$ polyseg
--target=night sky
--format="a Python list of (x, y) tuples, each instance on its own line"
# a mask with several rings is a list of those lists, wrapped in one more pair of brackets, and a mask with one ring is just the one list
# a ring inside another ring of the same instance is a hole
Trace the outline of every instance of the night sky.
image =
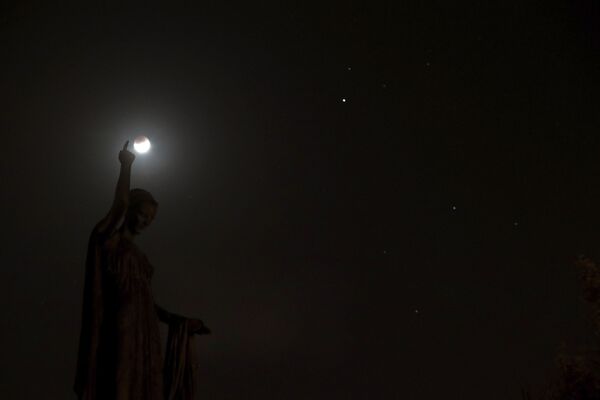
[(71, 399), (79, 333), (86, 246), (92, 227), (110, 208), (119, 170), (118, 153), (124, 142), (144, 133), (152, 142), (152, 152), (136, 157), (131, 184), (151, 191), (160, 204), (157, 220), (138, 240), (155, 268), (153, 283), (156, 301), (172, 312), (203, 319), (214, 334), (196, 339), (200, 368), (197, 399), (327, 400), (342, 399), (519, 399), (521, 387), (543, 388), (562, 345), (574, 350), (592, 340), (574, 261), (580, 252), (600, 259), (600, 6), (593, 1), (386, 1), (320, 2), (208, 2), (66, 5), (11, 1), (0, 8), (0, 57), (1, 207), (0, 300), (2, 305), (0, 399)]

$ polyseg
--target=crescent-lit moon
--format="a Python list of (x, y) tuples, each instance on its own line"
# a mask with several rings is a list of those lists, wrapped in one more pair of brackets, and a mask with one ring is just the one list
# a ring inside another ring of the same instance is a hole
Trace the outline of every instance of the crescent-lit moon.
[(134, 149), (139, 153), (145, 153), (149, 151), (151, 146), (149, 139), (145, 136), (142, 135), (137, 137), (136, 138), (134, 142)]

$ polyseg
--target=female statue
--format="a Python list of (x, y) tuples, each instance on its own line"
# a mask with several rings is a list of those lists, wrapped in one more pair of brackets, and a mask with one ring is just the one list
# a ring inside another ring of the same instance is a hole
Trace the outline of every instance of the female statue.
[[(76, 379), (74, 389), (80, 400), (153, 400), (191, 399), (193, 394), (192, 334), (206, 334), (211, 333), (199, 319), (188, 319), (168, 312), (154, 303), (151, 287), (153, 268), (144, 254), (135, 244), (135, 237), (143, 232), (151, 223), (156, 215), (158, 204), (149, 192), (141, 189), (130, 190), (130, 174), (135, 155), (128, 151), (128, 141), (118, 155), (121, 167), (113, 204), (107, 216), (94, 227), (89, 240), (86, 267), (82, 319)], [(160, 344), (159, 321), (168, 324), (169, 332), (164, 363)]]

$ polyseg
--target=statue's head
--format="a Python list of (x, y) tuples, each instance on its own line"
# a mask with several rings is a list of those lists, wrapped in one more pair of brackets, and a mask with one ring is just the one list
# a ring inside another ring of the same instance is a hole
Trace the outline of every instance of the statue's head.
[(129, 204), (126, 221), (127, 226), (130, 232), (134, 234), (139, 234), (151, 224), (156, 215), (158, 207), (158, 203), (148, 191), (136, 188), (131, 190), (129, 196)]

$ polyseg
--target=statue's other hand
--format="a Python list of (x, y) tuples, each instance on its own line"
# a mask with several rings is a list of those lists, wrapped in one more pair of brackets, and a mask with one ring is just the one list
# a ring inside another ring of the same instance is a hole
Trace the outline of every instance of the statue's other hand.
[(576, 261), (576, 265), (580, 267), (591, 269), (597, 266), (594, 260), (584, 255), (579, 255)]
[(211, 333), (210, 329), (209, 329), (205, 326), (203, 321), (198, 319), (190, 319), (188, 322), (188, 332), (191, 334), (209, 334)]
[(126, 141), (124, 145), (122, 150), (119, 153), (119, 160), (122, 165), (130, 166), (133, 162), (135, 159), (135, 154), (134, 154), (128, 150), (129, 141)]

